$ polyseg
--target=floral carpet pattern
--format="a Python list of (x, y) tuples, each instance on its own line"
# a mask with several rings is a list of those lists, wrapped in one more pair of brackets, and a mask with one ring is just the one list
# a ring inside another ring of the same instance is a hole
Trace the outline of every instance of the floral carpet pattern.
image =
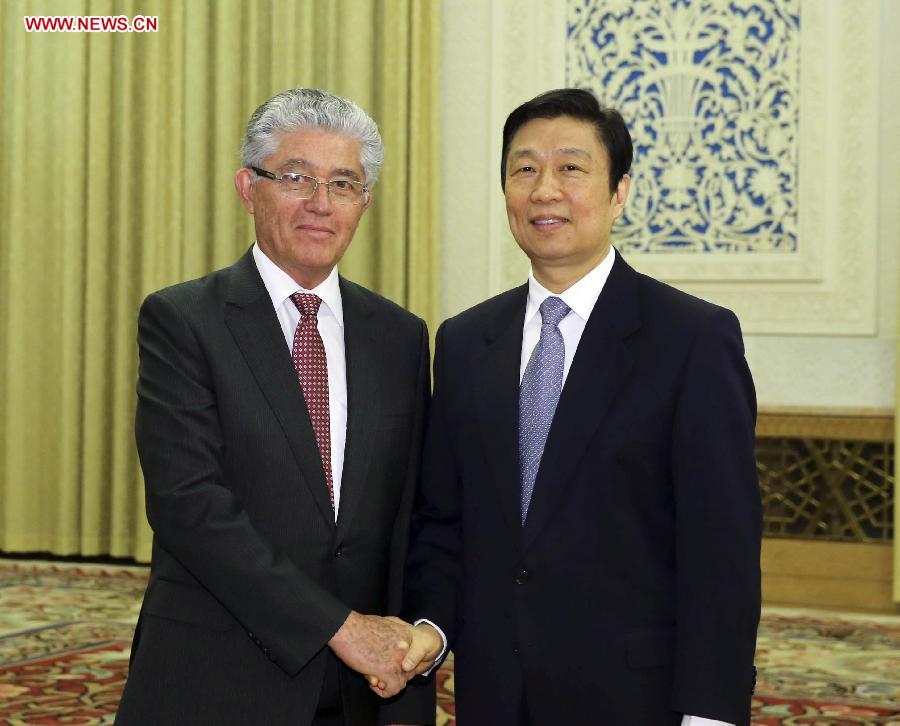
[[(0, 724), (112, 724), (126, 675), (131, 638), (146, 580), (147, 568), (0, 560)], [(754, 726), (839, 726), (881, 724), (900, 726), (900, 616), (861, 616), (813, 611), (766, 608), (760, 627), (756, 660), (759, 674), (753, 705)], [(454, 726), (452, 658), (438, 673), (438, 726)], [(596, 723), (605, 726), (601, 713)]]
[(832, 726), (856, 724), (888, 724), (900, 726), (900, 616), (862, 616), (814, 611), (767, 608), (764, 612), (758, 635), (756, 662), (759, 673), (753, 708), (753, 724), (760, 726)]
[(131, 639), (146, 581), (147, 569), (136, 567), (112, 567), (7, 561), (0, 561), (0, 724), (112, 724), (127, 672)]

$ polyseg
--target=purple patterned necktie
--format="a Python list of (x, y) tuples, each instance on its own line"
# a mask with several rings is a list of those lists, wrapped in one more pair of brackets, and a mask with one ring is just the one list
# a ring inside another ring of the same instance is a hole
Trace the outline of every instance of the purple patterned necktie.
[(525, 370), (520, 386), (519, 429), (519, 454), (521, 485), (521, 520), (524, 527), (542, 455), (563, 384), (563, 372), (565, 356), (565, 344), (558, 325), (571, 310), (560, 298), (551, 296), (545, 299), (540, 307), (542, 322), (540, 338), (532, 353)]
[(302, 315), (295, 331), (292, 349), (292, 362), (299, 378), (300, 384), (322, 461), (329, 496), (334, 510), (334, 498), (331, 459), (330, 418), (327, 360), (323, 342), (317, 327), (317, 316), (322, 300), (314, 294), (298, 292), (289, 297)]

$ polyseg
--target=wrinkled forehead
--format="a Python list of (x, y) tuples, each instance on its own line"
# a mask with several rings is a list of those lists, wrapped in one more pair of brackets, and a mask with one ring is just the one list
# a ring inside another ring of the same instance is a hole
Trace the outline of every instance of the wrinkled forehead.
[(359, 141), (332, 129), (313, 127), (277, 131), (274, 136), (275, 144), (274, 151), (264, 162), (281, 171), (289, 171), (312, 172), (316, 175), (340, 175), (363, 180), (364, 170), (361, 159), (362, 147)]

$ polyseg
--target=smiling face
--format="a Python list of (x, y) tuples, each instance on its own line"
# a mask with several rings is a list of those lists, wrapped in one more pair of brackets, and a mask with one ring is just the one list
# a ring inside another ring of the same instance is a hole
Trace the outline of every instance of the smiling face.
[[(264, 253), (302, 287), (310, 289), (324, 281), (342, 257), (350, 243), (361, 217), (372, 201), (370, 193), (360, 204), (335, 204), (324, 184), (319, 185), (314, 195), (308, 199), (297, 199), (286, 193), (281, 182), (255, 176), (250, 169), (242, 168), (236, 173), (235, 182), (242, 204), (254, 217), (257, 242)], [(262, 161), (261, 168), (279, 175), (285, 172), (296, 172), (315, 177), (320, 180), (347, 179), (366, 182), (361, 162), (361, 146), (358, 141), (326, 129), (307, 128), (278, 134), (279, 145), (276, 152)]]
[(536, 280), (552, 291), (561, 293), (599, 264), (609, 251), (612, 224), (623, 212), (630, 181), (627, 175), (623, 176), (614, 191), (609, 189), (609, 157), (592, 124), (569, 116), (533, 119), (520, 127), (511, 142), (506, 164), (505, 196), (509, 225), (518, 244), (530, 259)]

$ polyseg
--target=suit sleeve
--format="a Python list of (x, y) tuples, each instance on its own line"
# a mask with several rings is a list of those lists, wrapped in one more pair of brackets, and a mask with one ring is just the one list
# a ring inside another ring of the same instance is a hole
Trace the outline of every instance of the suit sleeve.
[[(430, 397), (430, 358), (427, 328), (422, 323), (420, 360), (416, 388), (417, 407), (415, 413), (413, 434), (409, 453), (407, 474), (400, 509), (397, 515), (391, 549), (388, 614), (400, 614), (405, 563), (409, 542), (411, 512), (420, 480), (423, 435)], [(423, 682), (416, 678), (403, 692), (380, 706), (379, 723), (434, 724), (436, 715), (436, 696), (434, 680)]]
[(283, 553), (275, 550), (253, 525), (243, 507), (222, 481), (223, 440), (209, 365), (195, 334), (173, 303), (158, 292), (145, 299), (139, 316), (138, 335), (140, 358), (136, 420), (136, 441), (145, 480), (147, 515), (158, 545), (175, 557), (246, 629), (250, 638), (287, 673), (293, 675), (324, 647), (349, 614), (350, 609), (299, 570)]
[(404, 615), (408, 620), (428, 619), (443, 629), (450, 649), (458, 631), (459, 606), (463, 575), (462, 558), (462, 498), (460, 479), (454, 455), (449, 417), (449, 403), (454, 395), (448, 383), (448, 352), (445, 323), (440, 328), (436, 339), (434, 396), (428, 421), (423, 458), (421, 487), (413, 515), (410, 552), (408, 557), (404, 593)]
[(677, 643), (673, 707), (676, 711), (737, 724), (748, 724), (754, 679), (753, 661), (760, 610), (760, 574), (761, 502), (755, 460), (755, 393), (744, 355), (739, 325), (733, 313), (718, 308), (698, 333), (689, 354), (678, 397), (672, 441), (672, 471), (676, 507)]

